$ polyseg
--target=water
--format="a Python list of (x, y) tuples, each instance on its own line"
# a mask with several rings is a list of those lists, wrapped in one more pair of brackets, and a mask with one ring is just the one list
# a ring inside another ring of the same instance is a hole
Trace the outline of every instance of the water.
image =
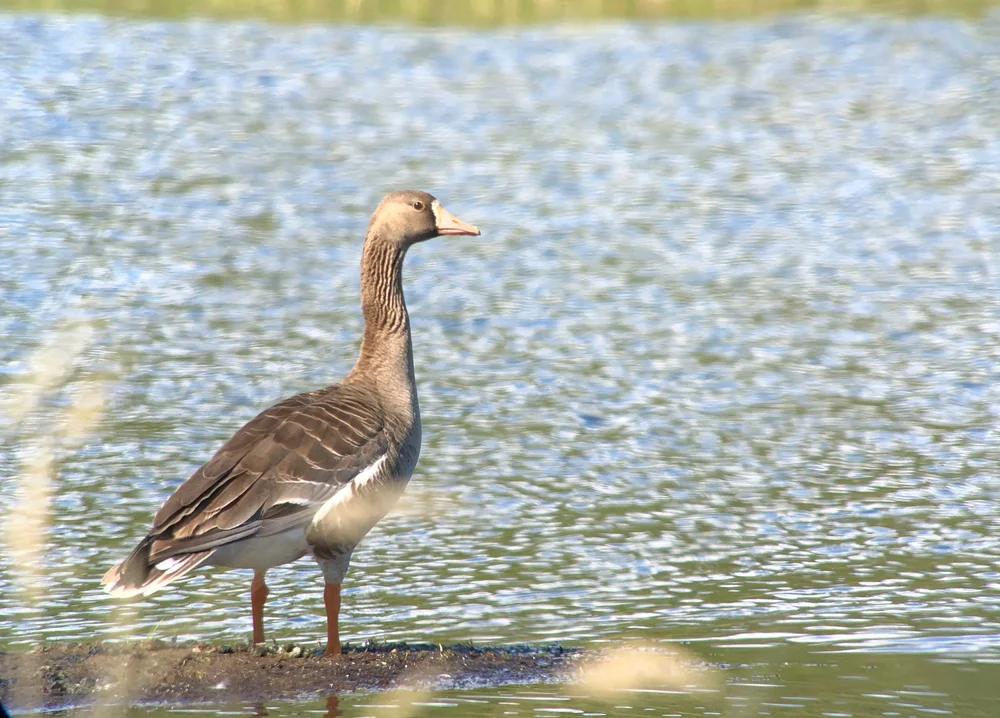
[[(218, 713), (241, 715), (297, 716), (440, 716), (444, 718), (519, 716), (551, 717), (563, 714), (589, 716), (790, 716), (801, 717), (875, 716), (994, 715), (998, 689), (986, 677), (997, 666), (965, 665), (900, 655), (889, 661), (875, 657), (861, 662), (851, 655), (819, 656), (813, 654), (803, 663), (756, 665), (727, 665), (725, 685), (690, 692), (665, 690), (624, 693), (611, 701), (600, 701), (550, 686), (521, 686), (477, 691), (443, 690), (427, 696), (408, 692), (334, 697), (295, 704), (231, 704), (219, 707)], [(136, 715), (165, 716), (174, 712), (152, 708)], [(795, 650), (784, 657), (799, 659), (806, 657)], [(950, 695), (943, 686), (955, 691)]]
[[(0, 506), (11, 513), (19, 482), (40, 453), (54, 454), (49, 536), (34, 600), (16, 586), (11, 529), (0, 559), (0, 646), (9, 651), (44, 640), (144, 637), (237, 641), (249, 636), (248, 574), (204, 571), (131, 608), (116, 608), (97, 587), (102, 573), (139, 540), (164, 497), (242, 423), (276, 399), (338, 380), (352, 365), (361, 328), (357, 270), (366, 219), (383, 193), (403, 186), (427, 189), (485, 236), (436, 240), (412, 250), (405, 270), (425, 434), (422, 459), (404, 501), (357, 550), (345, 588), (341, 638), (475, 643), (681, 641), (694, 656), (719, 664), (723, 685), (710, 695), (631, 694), (610, 705), (547, 687), (444, 692), (426, 715), (547, 715), (555, 708), (616, 715), (994, 715), (1000, 674), (1000, 387), (1000, 26), (995, 15), (981, 20), (796, 17), (749, 23), (565, 26), (499, 31), (421, 30), (0, 15), (0, 396), (6, 408), (0, 447)], [(321, 574), (310, 561), (269, 574), (268, 636), (316, 644), (324, 638)], [(378, 715), (378, 697), (346, 696), (339, 703), (347, 715)], [(70, 363), (33, 394), (31, 373), (62, 358)], [(271, 708), (275, 715), (327, 709), (322, 702)], [(99, 421), (79, 439), (72, 433), (88, 416)], [(72, 409), (82, 395), (100, 410)]]

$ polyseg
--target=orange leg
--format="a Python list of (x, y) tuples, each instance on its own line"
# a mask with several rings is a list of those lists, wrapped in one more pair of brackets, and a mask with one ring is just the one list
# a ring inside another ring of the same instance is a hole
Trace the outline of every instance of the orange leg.
[(327, 615), (328, 625), (328, 641), (326, 650), (324, 655), (328, 656), (341, 654), (341, 646), (339, 638), (338, 619), (341, 605), (340, 584), (334, 584), (326, 583), (324, 593), (324, 602)]
[(253, 641), (255, 644), (264, 642), (263, 620), (263, 608), (269, 592), (264, 580), (265, 572), (259, 572), (255, 571), (251, 586), (251, 598), (253, 633)]

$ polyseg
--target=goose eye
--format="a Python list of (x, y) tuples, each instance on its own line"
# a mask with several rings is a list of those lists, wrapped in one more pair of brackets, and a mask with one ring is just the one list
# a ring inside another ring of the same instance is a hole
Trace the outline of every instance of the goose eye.
[(415, 210), (419, 211), (423, 210), (425, 205), (420, 201), (413, 201), (412, 205)]

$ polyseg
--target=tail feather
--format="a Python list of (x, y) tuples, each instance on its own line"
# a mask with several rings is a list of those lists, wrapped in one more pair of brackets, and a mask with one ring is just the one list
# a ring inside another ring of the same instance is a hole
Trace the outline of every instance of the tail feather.
[(107, 571), (101, 582), (106, 592), (117, 598), (127, 598), (139, 595), (145, 596), (157, 591), (196, 568), (213, 554), (215, 550), (210, 550), (178, 555), (158, 561), (154, 564), (150, 564), (150, 549), (153, 541), (153, 537), (146, 537), (127, 558)]

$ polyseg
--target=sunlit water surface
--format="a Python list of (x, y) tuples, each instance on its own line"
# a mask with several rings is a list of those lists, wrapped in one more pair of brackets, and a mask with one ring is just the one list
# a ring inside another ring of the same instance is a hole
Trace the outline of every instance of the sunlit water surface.
[[(405, 268), (425, 436), (420, 466), (402, 503), (357, 550), (345, 590), (343, 638), (477, 643), (683, 641), (695, 656), (723, 665), (724, 683), (714, 695), (634, 694), (612, 705), (564, 695), (557, 688), (443, 694), (427, 715), (545, 715), (557, 711), (635, 715), (994, 715), (1000, 692), (1000, 310), (1000, 26), (996, 21), (795, 18), (764, 23), (545, 28), (510, 31), (410, 30), (0, 16), (0, 396), (6, 408), (0, 447), (0, 507), (12, 511), (18, 480), (47, 446), (55, 453), (48, 548), (40, 564), (14, 569), (12, 534), (0, 559), (0, 643), (10, 650), (43, 640), (143, 637), (238, 641), (249, 635), (248, 574), (202, 571), (141, 603), (118, 609), (97, 587), (102, 573), (141, 537), (164, 497), (240, 425), (277, 398), (337, 381), (351, 366), (361, 330), (357, 266), (366, 219), (383, 193), (403, 186), (429, 189), (457, 215), (484, 228), (482, 239), (441, 239), (413, 248)], [(268, 635), (316, 644), (324, 637), (321, 573), (305, 560), (269, 574)], [(96, 386), (104, 401), (93, 432), (72, 440), (76, 397), (94, 403)], [(73, 359), (41, 392), (27, 386), (53, 356)], [(339, 702), (349, 715), (380, 714), (363, 695)], [(274, 709), (276, 715), (328, 710), (322, 702)], [(20, 588), (33, 569), (42, 585), (34, 595)]]

